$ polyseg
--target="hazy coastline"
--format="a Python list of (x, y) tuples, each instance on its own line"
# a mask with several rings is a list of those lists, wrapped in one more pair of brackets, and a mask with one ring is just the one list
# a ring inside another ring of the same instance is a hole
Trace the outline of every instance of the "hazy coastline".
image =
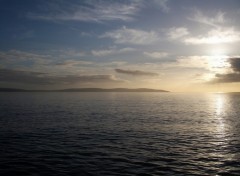
[(113, 88), (109, 89), (99, 88), (77, 88), (65, 89), (47, 90), (36, 90), (24, 89), (6, 88), (0, 88), (0, 92), (170, 92), (166, 90), (155, 89), (143, 88), (132, 89), (126, 88)]

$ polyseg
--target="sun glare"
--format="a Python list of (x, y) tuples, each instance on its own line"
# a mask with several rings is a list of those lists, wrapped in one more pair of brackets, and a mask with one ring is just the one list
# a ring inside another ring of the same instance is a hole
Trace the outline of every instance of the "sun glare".
[(228, 56), (220, 55), (215, 55), (208, 59), (208, 64), (211, 70), (219, 73), (223, 73), (227, 72), (230, 66), (230, 63), (228, 61)]
[(209, 65), (213, 68), (222, 68), (227, 66), (227, 59), (223, 58), (220, 56), (218, 57), (217, 55), (216, 57), (209, 60)]

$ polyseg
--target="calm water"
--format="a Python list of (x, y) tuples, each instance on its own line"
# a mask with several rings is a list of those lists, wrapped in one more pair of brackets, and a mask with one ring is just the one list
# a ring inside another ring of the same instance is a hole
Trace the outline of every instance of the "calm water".
[(25, 175), (55, 175), (59, 176), (70, 175), (98, 175), (102, 176), (109, 175), (185, 175), (240, 175), (240, 94), (186, 94), (164, 93), (0, 93), (0, 176)]

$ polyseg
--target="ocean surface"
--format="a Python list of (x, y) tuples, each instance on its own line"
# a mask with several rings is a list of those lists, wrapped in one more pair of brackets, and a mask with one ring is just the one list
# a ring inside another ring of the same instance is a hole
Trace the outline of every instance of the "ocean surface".
[(105, 176), (109, 175), (118, 176), (124, 176), (183, 175), (214, 175), (240, 175), (240, 94), (235, 93), (229, 94), (194, 94), (172, 93), (105, 93), (47, 92), (43, 93), (19, 92), (11, 93), (0, 93), (0, 176), (5, 176), (33, 175), (31, 176), (49, 175), (64, 176), (68, 175), (85, 176)]

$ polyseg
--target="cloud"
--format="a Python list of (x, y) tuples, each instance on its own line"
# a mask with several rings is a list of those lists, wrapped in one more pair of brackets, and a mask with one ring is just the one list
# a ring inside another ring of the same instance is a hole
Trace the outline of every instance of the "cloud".
[(240, 72), (240, 58), (239, 57), (237, 58), (230, 58), (229, 61), (231, 65), (231, 68), (234, 70), (232, 71), (239, 72)]
[(225, 16), (225, 12), (220, 11), (216, 12), (213, 12), (216, 14), (209, 16), (205, 15), (204, 13), (198, 10), (195, 10), (195, 14), (191, 17), (188, 18), (189, 20), (194, 21), (198, 23), (207, 25), (209, 28), (209, 26), (213, 29), (211, 29), (205, 34), (193, 36), (188, 36), (182, 39), (182, 41), (186, 44), (196, 45), (205, 44), (215, 44), (230, 43), (239, 42), (240, 40), (240, 31), (237, 30), (232, 26), (227, 27), (226, 24), (228, 20), (226, 20)]
[[(216, 83), (229, 83), (240, 82), (240, 57), (238, 56), (234, 57), (224, 56), (182, 56), (178, 58), (177, 59), (175, 63), (172, 63), (167, 66), (169, 67), (178, 68), (182, 68), (193, 69), (198, 72), (194, 77), (194, 80), (198, 82), (199, 81), (211, 84)], [(201, 71), (201, 74), (198, 73)]]
[(191, 44), (195, 45), (202, 44), (213, 44), (228, 43), (232, 43), (240, 41), (240, 32), (235, 30), (234, 28), (228, 28), (222, 29), (224, 28), (217, 28), (219, 29), (214, 29), (209, 31), (206, 36), (203, 35), (195, 37), (189, 37), (184, 39), (184, 42), (187, 44)]
[(39, 54), (17, 50), (11, 50), (7, 51), (0, 51), (0, 58), (1, 66), (5, 67), (9, 67), (13, 68), (17, 66), (24, 67), (29, 67), (35, 65), (50, 65), (53, 60), (53, 58), (49, 55), (43, 54)]
[(129, 21), (133, 20), (133, 16), (139, 11), (139, 1), (128, 1), (120, 2), (114, 1), (92, 0), (91, 1), (87, 0), (72, 2), (63, 0), (61, 1), (51, 1), (44, 5), (43, 6), (44, 12), (41, 10), (40, 14), (34, 13), (29, 13), (28, 16), (33, 19), (47, 20), (51, 20), (56, 21), (56, 20), (67, 21), (86, 21), (99, 22), (116, 20)]
[(215, 74), (215, 77), (209, 82), (212, 83), (227, 83), (240, 82), (240, 57), (236, 57), (234, 58), (229, 58), (228, 61), (230, 64), (231, 71), (229, 71), (228, 73), (222, 74), (218, 74), (220, 73)]
[(87, 61), (75, 60), (65, 60), (67, 61), (57, 62), (56, 65), (61, 66), (71, 66), (69, 67), (75, 66), (86, 65), (90, 65), (94, 63), (92, 62)]
[(192, 21), (194, 21), (198, 23), (207, 25), (207, 27), (208, 31), (207, 31), (203, 34), (194, 35), (190, 35), (190, 33), (187, 28), (182, 27), (176, 28), (174, 27), (169, 29), (167, 36), (171, 39), (175, 40), (178, 39), (184, 43), (188, 45), (214, 44), (231, 43), (232, 43), (240, 41), (240, 31), (236, 30), (233, 26), (226, 26), (227, 21), (225, 17), (225, 13), (221, 11), (215, 12), (215, 16), (213, 15), (210, 17), (206, 15), (202, 12), (198, 10), (195, 10), (193, 17), (189, 17), (188, 19)]
[(51, 80), (44, 79), (44, 78), (46, 75), (45, 73), (35, 72), (24, 71), (16, 70), (4, 69), (0, 69), (0, 82), (12, 82), (36, 84), (47, 84), (51, 83)]
[(50, 67), (57, 66), (68, 66), (66, 67), (72, 66), (76, 66), (89, 65), (93, 64), (92, 62), (80, 60), (78, 59), (80, 58), (87, 55), (83, 52), (82, 52), (70, 49), (67, 49), (63, 50), (54, 50), (49, 52), (51, 53), (47, 54), (39, 54), (17, 50), (1, 51), (0, 52), (0, 60), (2, 65), (6, 67), (17, 68), (24, 68), (29, 67), (33, 68), (40, 67), (49, 68), (47, 69), (52, 70), (54, 69)]
[(153, 31), (148, 32), (146, 31), (134, 29), (130, 29), (124, 26), (120, 29), (114, 31), (108, 32), (99, 37), (102, 38), (109, 38), (113, 39), (115, 43), (122, 44), (128, 44), (145, 45), (150, 44), (159, 40), (159, 37), (157, 33)]
[(61, 50), (57, 50), (56, 53), (57, 51), (56, 55), (58, 55), (60, 57), (82, 57), (86, 56), (86, 53), (82, 51), (78, 51), (73, 49), (63, 49)]
[(158, 76), (158, 74), (157, 73), (149, 72), (142, 71), (138, 70), (128, 70), (120, 69), (116, 69), (114, 70), (118, 73), (129, 75), (136, 76), (150, 76), (150, 77), (154, 76)]
[(123, 48), (119, 49), (113, 48), (112, 49), (100, 50), (92, 50), (91, 53), (95, 56), (101, 57), (104, 56), (117, 54), (121, 54), (130, 52), (136, 50), (133, 48)]
[(45, 55), (35, 54), (30, 52), (26, 52), (17, 50), (10, 50), (8, 51), (0, 51), (0, 60), (18, 61), (35, 60), (45, 60), (49, 58), (49, 55)]
[(30, 12), (27, 16), (32, 19), (44, 20), (59, 21), (73, 21), (96, 22), (101, 22), (117, 20), (126, 21), (132, 21), (140, 10), (150, 5), (159, 8), (164, 12), (168, 12), (170, 9), (167, 4), (169, 0), (150, 0), (147, 2), (144, 0), (135, 0), (127, 1), (129, 0), (116, 1), (94, 0), (84, 0), (72, 2), (66, 0), (56, 1), (50, 0), (46, 3), (41, 5), (39, 9), (40, 9), (38, 13), (36, 12)]
[(229, 83), (240, 82), (240, 73), (230, 73), (228, 74), (216, 74), (214, 79), (211, 81), (209, 82), (212, 83)]
[(72, 84), (93, 83), (119, 83), (124, 81), (119, 79), (118, 79), (113, 75), (74, 75), (56, 76), (50, 75), (46, 73), (27, 71), (18, 70), (4, 69), (0, 69), (0, 82), (11, 82), (15, 83), (32, 84), (39, 85), (68, 84)]
[(144, 52), (144, 56), (145, 55), (151, 58), (158, 59), (164, 58), (170, 55), (166, 52)]
[(153, 5), (157, 6), (161, 8), (163, 12), (169, 12), (170, 10), (170, 9), (167, 4), (168, 2), (168, 0), (151, 0), (153, 1)]
[(189, 32), (187, 28), (183, 27), (177, 27), (179, 28), (174, 27), (172, 29), (171, 27), (167, 34), (167, 36), (171, 39), (178, 39), (183, 37), (189, 34)]
[(228, 61), (228, 56), (206, 56), (202, 55), (204, 56), (181, 56), (177, 58), (177, 63), (176, 61), (175, 66), (180, 67), (189, 68), (202, 69), (214, 72), (223, 73), (227, 72), (229, 70), (230, 66), (229, 62)]
[(225, 13), (220, 11), (217, 12), (215, 16), (211, 15), (211, 17), (209, 17), (205, 15), (199, 10), (195, 10), (193, 17), (189, 17), (188, 19), (192, 21), (194, 21), (202, 24), (209, 25), (214, 27), (218, 27), (221, 24), (225, 23), (226, 20), (224, 16), (225, 16)]

